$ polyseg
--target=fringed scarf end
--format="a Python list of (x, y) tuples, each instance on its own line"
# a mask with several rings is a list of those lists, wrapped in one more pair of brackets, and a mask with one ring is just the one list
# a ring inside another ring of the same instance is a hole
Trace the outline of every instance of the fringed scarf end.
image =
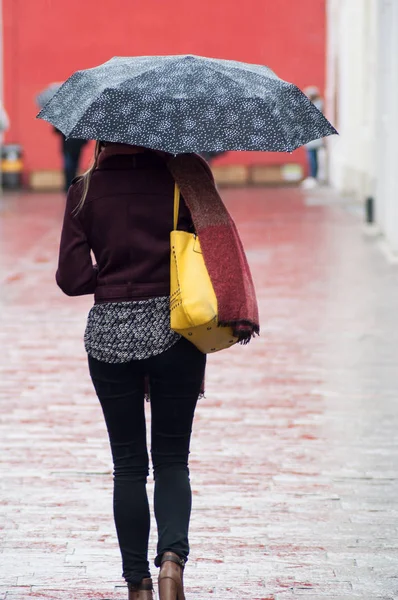
[(260, 329), (259, 325), (248, 320), (238, 320), (236, 321), (220, 321), (218, 324), (219, 327), (231, 327), (233, 331), (233, 336), (238, 338), (238, 343), (242, 345), (247, 345), (251, 340), (253, 338), (260, 335)]

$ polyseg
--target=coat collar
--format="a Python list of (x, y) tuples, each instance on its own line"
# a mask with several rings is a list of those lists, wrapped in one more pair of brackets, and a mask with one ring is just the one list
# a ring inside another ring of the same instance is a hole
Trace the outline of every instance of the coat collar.
[(145, 152), (145, 149), (140, 147), (126, 144), (118, 143), (113, 143), (105, 146), (99, 154), (98, 163), (99, 166), (110, 157), (119, 156), (129, 156), (133, 155), (142, 154)]

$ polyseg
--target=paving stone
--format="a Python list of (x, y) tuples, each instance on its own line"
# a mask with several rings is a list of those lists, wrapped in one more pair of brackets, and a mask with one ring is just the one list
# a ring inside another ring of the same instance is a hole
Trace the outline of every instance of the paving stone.
[[(309, 201), (296, 189), (226, 190), (224, 196), (242, 234), (259, 295), (262, 336), (245, 348), (237, 347), (209, 358), (206, 396), (198, 405), (191, 452), (191, 474), (194, 507), (191, 528), (191, 554), (186, 570), (187, 599), (314, 600), (398, 600), (398, 438), (397, 392), (398, 388), (398, 269), (386, 263), (371, 239), (364, 237), (356, 216), (344, 210), (344, 202), (315, 202), (313, 191)], [(23, 600), (29, 597), (45, 600), (126, 599), (112, 514), (112, 468), (106, 431), (88, 373), (82, 338), (91, 298), (66, 298), (54, 284), (63, 198), (57, 195), (14, 195), (0, 199), (0, 343), (2, 350), (0, 373), (0, 600)], [(156, 543), (154, 526), (151, 533), (151, 561)]]

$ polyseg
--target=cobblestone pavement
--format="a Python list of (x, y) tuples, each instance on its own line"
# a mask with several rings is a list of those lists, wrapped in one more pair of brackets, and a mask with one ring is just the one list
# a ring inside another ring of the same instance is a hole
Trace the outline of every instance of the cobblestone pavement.
[[(242, 233), (258, 289), (263, 335), (247, 347), (237, 347), (209, 358), (206, 398), (200, 402), (195, 423), (191, 460), (194, 507), (191, 531), (192, 554), (186, 569), (187, 600), (295, 600), (398, 599), (398, 415), (397, 411), (398, 367), (398, 268), (387, 263), (372, 238), (366, 237), (356, 216), (315, 194), (306, 201), (295, 189), (227, 190), (224, 195)], [(111, 511), (112, 484), (110, 454), (101, 413), (88, 378), (82, 336), (90, 298), (65, 298), (53, 283), (63, 199), (55, 195), (15, 195), (3, 199), (0, 209), (0, 339), (2, 352), (0, 391), (0, 600), (45, 599), (50, 600), (126, 599)]]

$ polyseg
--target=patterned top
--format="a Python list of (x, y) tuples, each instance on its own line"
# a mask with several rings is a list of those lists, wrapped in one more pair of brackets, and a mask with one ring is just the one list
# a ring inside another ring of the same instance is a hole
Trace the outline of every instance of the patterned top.
[(149, 358), (167, 350), (177, 342), (181, 336), (170, 329), (170, 300), (167, 296), (151, 298), (147, 300), (96, 304), (92, 307), (89, 313), (84, 338), (86, 351), (92, 357), (100, 361), (110, 363), (121, 363)]

